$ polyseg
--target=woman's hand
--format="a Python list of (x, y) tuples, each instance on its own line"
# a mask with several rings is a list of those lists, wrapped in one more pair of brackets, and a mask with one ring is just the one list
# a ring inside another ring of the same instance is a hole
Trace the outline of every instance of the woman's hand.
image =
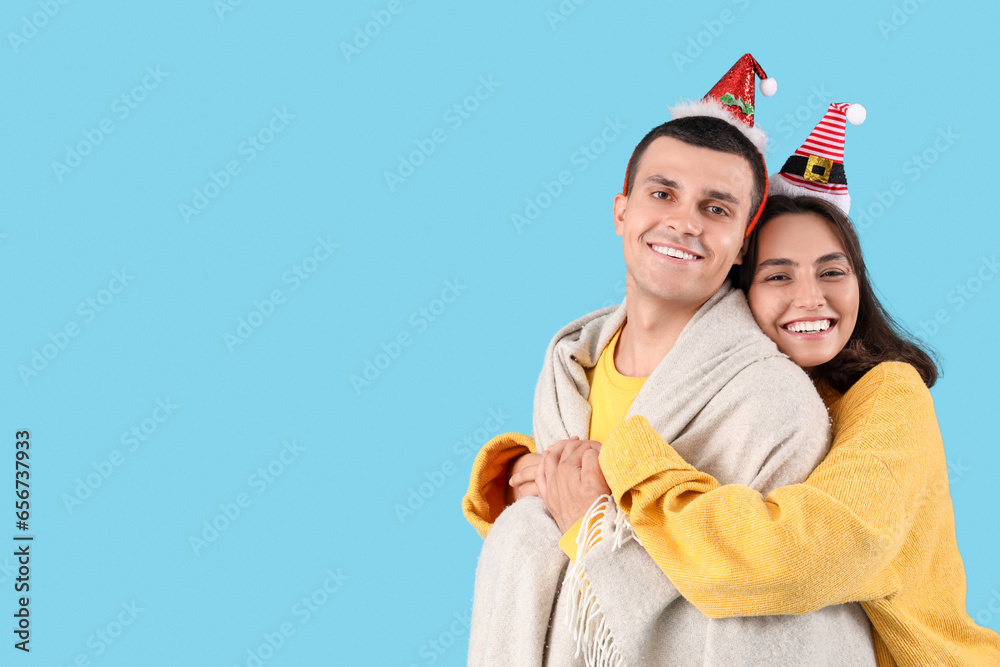
[(526, 453), (513, 460), (510, 469), (509, 485), (507, 491), (507, 505), (511, 504), (518, 499), (528, 496), (540, 496), (535, 480), (541, 458), (541, 454), (531, 453)]

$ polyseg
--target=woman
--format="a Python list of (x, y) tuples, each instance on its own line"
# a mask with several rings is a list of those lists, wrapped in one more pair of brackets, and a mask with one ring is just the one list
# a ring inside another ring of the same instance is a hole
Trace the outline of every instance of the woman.
[[(860, 601), (871, 622), (878, 665), (1000, 665), (1000, 636), (974, 624), (965, 609), (965, 576), (955, 537), (946, 460), (929, 390), (938, 372), (929, 356), (901, 334), (873, 294), (854, 230), (841, 210), (820, 198), (772, 196), (751, 241), (737, 279), (762, 330), (812, 377), (830, 412), (835, 435), (829, 455), (803, 483), (775, 489), (766, 499), (745, 486), (724, 486), (687, 465), (664, 441), (667, 471), (625, 490), (609, 480), (616, 502), (629, 512), (635, 534), (683, 595), (710, 618), (807, 613), (828, 605)], [(534, 454), (515, 461), (511, 485), (531, 484)], [(616, 437), (658, 437), (622, 427), (602, 445), (601, 463), (613, 455)]]
[[(696, 484), (698, 491), (684, 495), (688, 506), (680, 513), (663, 513), (665, 536), (710, 543), (720, 558), (738, 560), (754, 577), (740, 586), (706, 579), (702, 568), (694, 578), (681, 556), (661, 565), (684, 595), (707, 614), (719, 613), (718, 604), (698, 601), (726, 599), (726, 615), (798, 613), (849, 600), (861, 602), (873, 625), (878, 664), (1000, 664), (1000, 637), (974, 624), (965, 611), (965, 578), (955, 538), (946, 461), (928, 387), (936, 380), (937, 370), (927, 354), (902, 337), (875, 297), (868, 280), (856, 234), (841, 210), (819, 199), (773, 197), (738, 278), (759, 325), (790, 358), (809, 372), (830, 410), (836, 436), (830, 453), (803, 484), (777, 489), (765, 499), (744, 489), (723, 487), (687, 466), (669, 477), (672, 490)], [(674, 499), (669, 491), (660, 498), (663, 508)]]

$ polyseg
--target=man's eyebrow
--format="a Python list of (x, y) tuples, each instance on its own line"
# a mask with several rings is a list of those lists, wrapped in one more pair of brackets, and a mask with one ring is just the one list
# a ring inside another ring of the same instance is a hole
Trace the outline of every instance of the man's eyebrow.
[(678, 182), (658, 174), (654, 174), (645, 179), (644, 184), (656, 184), (665, 187), (682, 190), (683, 186)]
[[(654, 174), (645, 179), (644, 184), (654, 184), (679, 190), (684, 189), (682, 184), (659, 174)], [(705, 191), (705, 197), (729, 203), (737, 206), (741, 203), (738, 198), (732, 194), (728, 192), (716, 190)]]
[(722, 191), (712, 190), (705, 193), (708, 198), (715, 199), (729, 203), (738, 206), (740, 203), (739, 199), (730, 193)]

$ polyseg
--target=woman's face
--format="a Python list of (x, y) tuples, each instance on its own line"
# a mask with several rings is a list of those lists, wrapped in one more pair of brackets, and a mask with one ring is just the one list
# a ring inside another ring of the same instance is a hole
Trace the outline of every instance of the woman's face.
[(859, 305), (859, 292), (857, 278), (835, 227), (832, 223), (813, 213), (783, 214), (772, 219), (759, 231), (757, 265), (748, 296), (750, 307), (759, 326), (777, 345), (780, 350), (807, 371), (832, 359), (847, 343), (855, 327)]

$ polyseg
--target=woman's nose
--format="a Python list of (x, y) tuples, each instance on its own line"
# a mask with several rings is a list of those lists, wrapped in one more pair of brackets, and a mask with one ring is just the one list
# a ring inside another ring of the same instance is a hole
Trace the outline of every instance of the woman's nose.
[(818, 308), (824, 305), (825, 301), (821, 287), (815, 278), (807, 278), (799, 281), (796, 297), (796, 305), (800, 307), (813, 309)]

